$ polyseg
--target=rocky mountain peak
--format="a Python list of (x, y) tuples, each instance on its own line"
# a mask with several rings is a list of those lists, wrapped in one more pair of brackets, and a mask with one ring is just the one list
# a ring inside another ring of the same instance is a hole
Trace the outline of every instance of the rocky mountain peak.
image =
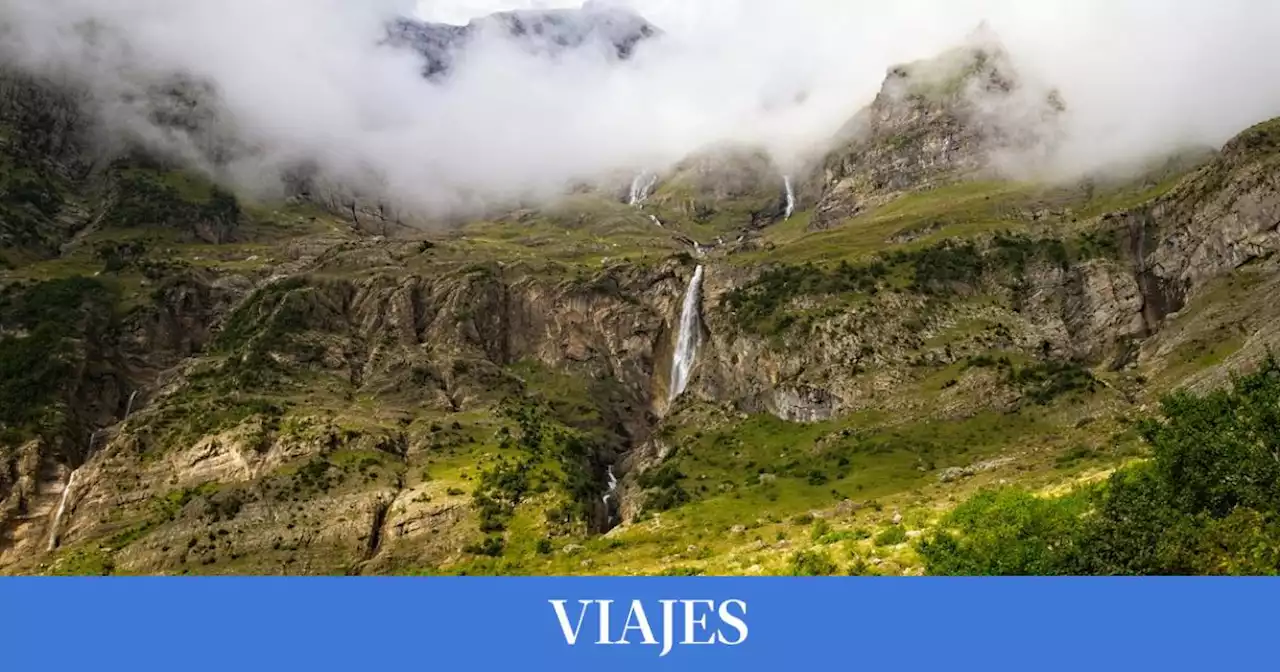
[(960, 46), (932, 58), (891, 67), (875, 100), (851, 119), (839, 135), (844, 145), (828, 156), (825, 173), (828, 191), (813, 220), (814, 228), (828, 228), (910, 189), (925, 188), (958, 180), (1027, 168), (1055, 148), (1061, 133), (1060, 117), (1067, 107), (1057, 91), (1036, 85), (1021, 74), (997, 35), (984, 23)]

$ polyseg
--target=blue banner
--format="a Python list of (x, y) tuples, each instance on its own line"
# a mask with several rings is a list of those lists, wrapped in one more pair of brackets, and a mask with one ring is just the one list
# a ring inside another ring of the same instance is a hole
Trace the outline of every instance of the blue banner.
[(724, 579), (702, 578), (613, 579), (499, 578), (361, 579), (206, 578), (200, 579), (85, 579), (0, 579), (0, 632), (5, 644), (0, 670), (150, 671), (497, 670), (795, 670), (799, 664), (834, 665), (839, 669), (949, 670), (1196, 670), (1271, 667), (1275, 625), (1270, 615), (1280, 599), (1280, 581), (1261, 579)]

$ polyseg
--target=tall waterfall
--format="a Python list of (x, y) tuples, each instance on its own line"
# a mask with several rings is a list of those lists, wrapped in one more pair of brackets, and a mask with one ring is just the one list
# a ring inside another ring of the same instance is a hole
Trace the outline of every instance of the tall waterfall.
[(633, 179), (630, 189), (628, 204), (634, 206), (640, 206), (646, 201), (652, 190), (656, 185), (658, 177), (656, 174), (651, 174), (642, 172)]
[(788, 176), (784, 176), (784, 181), (786, 196), (786, 207), (784, 219), (790, 219), (795, 210), (796, 200), (791, 178)]
[(704, 275), (704, 267), (699, 264), (690, 283), (684, 299), (676, 347), (674, 353), (670, 379), (669, 401), (675, 401), (686, 389), (696, 357), (700, 339), (700, 303), (701, 287)]
[(59, 541), (59, 536), (61, 522), (64, 516), (67, 503), (77, 478), (79, 470), (77, 469), (71, 472), (65, 485), (51, 525), (51, 530), (47, 550), (52, 551), (56, 549)]

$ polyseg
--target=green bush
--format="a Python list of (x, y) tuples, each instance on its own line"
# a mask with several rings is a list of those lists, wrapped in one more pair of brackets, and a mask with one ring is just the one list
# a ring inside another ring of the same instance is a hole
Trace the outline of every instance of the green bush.
[(980, 493), (955, 509), (918, 548), (930, 574), (1061, 574), (1122, 575), (1280, 574), (1280, 363), (1269, 357), (1258, 372), (1235, 380), (1230, 388), (1199, 396), (1180, 391), (1162, 400), (1161, 417), (1141, 422), (1141, 435), (1151, 449), (1151, 461), (1118, 471), (1105, 484), (1052, 500), (1013, 490)]
[(790, 558), (788, 573), (794, 576), (830, 576), (836, 574), (839, 569), (826, 552), (816, 551), (798, 551)]
[(888, 528), (876, 535), (873, 541), (874, 545), (878, 547), (892, 546), (906, 542), (908, 538), (905, 529), (897, 525)]
[(987, 273), (1004, 269), (1020, 282), (1030, 262), (1040, 260), (1065, 268), (1071, 261), (1065, 243), (1053, 238), (1033, 238), (1021, 235), (999, 234), (983, 245), (970, 241), (947, 240), (922, 249), (891, 252), (865, 264), (855, 265), (845, 261), (831, 268), (812, 264), (775, 266), (765, 271), (752, 282), (728, 293), (723, 302), (741, 330), (762, 334), (780, 334), (803, 319), (788, 312), (788, 306), (799, 297), (862, 294), (873, 295), (881, 291), (895, 268), (905, 269), (911, 280), (910, 291), (930, 296), (948, 296), (974, 291)]
[(645, 490), (644, 509), (654, 511), (665, 511), (673, 509), (691, 501), (691, 497), (680, 482), (686, 477), (673, 463), (666, 463), (659, 467), (642, 473), (638, 480), (640, 487)]
[(1008, 369), (1008, 382), (1021, 389), (1027, 399), (1039, 405), (1047, 405), (1060, 397), (1076, 392), (1092, 392), (1096, 390), (1099, 383), (1090, 371), (1077, 363), (1054, 360), (1048, 360), (1024, 367)]
[(1057, 575), (1070, 567), (1075, 538), (1082, 523), (1080, 516), (1088, 505), (1087, 498), (1080, 496), (1067, 499), (1047, 499), (1016, 489), (981, 492), (962, 504), (944, 518), (936, 535), (920, 544), (919, 551), (931, 573), (943, 575)]
[(500, 536), (487, 536), (481, 543), (475, 544), (469, 544), (464, 547), (464, 552), (474, 555), (490, 557), (498, 557), (502, 555), (505, 549), (505, 540)]

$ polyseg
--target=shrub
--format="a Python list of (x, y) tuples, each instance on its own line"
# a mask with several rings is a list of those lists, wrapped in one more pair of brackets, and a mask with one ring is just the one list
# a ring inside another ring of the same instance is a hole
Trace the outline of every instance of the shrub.
[(966, 501), (945, 517), (935, 535), (920, 544), (919, 551), (930, 573), (944, 575), (1037, 575), (1058, 574), (1071, 565), (1070, 556), (1081, 521), (1080, 515), (1088, 505), (1087, 498), (1055, 499), (1042, 498), (1016, 488), (996, 491), (984, 491)]
[(874, 537), (874, 546), (881, 547), (897, 545), (907, 541), (907, 535), (905, 529), (898, 525), (894, 525), (886, 529)]
[(828, 576), (833, 575), (839, 570), (826, 552), (816, 551), (799, 551), (792, 555), (789, 564), (789, 574), (795, 576)]
[(1008, 381), (1013, 385), (1019, 387), (1030, 401), (1039, 405), (1047, 405), (1059, 397), (1075, 392), (1092, 392), (1096, 390), (1098, 382), (1090, 371), (1077, 363), (1054, 360), (1049, 360), (1020, 368), (1008, 370)]
[(470, 544), (463, 548), (464, 552), (474, 555), (493, 557), (497, 557), (503, 554), (505, 547), (505, 540), (500, 536), (487, 536), (480, 544)]
[(680, 483), (686, 476), (672, 463), (667, 463), (655, 469), (647, 471), (641, 474), (638, 480), (639, 486), (646, 491), (644, 502), (644, 508), (652, 511), (665, 511), (676, 508), (691, 501), (691, 497)]

